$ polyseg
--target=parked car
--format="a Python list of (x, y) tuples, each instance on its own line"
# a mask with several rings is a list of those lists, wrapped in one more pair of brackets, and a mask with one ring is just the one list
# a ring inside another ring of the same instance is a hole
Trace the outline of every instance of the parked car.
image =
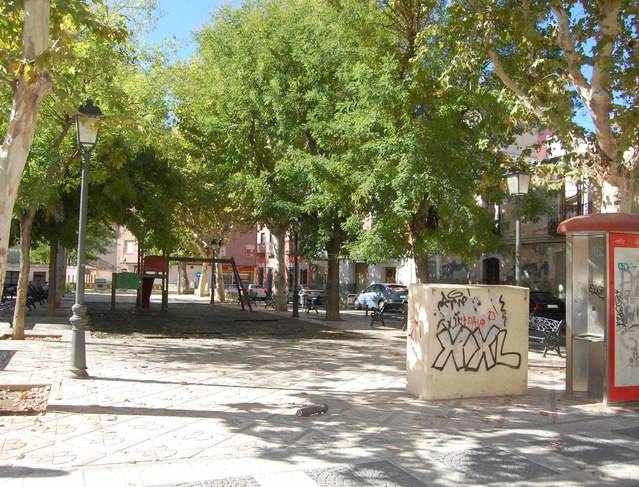
[(308, 299), (315, 298), (316, 304), (321, 305), (325, 304), (325, 299), (326, 293), (324, 289), (315, 289), (307, 287), (302, 286), (299, 292), (299, 299), (300, 304), (305, 305)]
[(408, 301), (408, 289), (406, 285), (391, 283), (393, 284), (374, 284), (361, 291), (358, 296), (354, 299), (353, 304), (354, 309), (378, 308), (383, 304), (387, 310), (399, 310), (403, 309), (403, 305)]
[(565, 303), (551, 292), (543, 291), (530, 291), (530, 306), (529, 311), (531, 316), (536, 316), (558, 320), (566, 320)]
[(263, 287), (256, 284), (249, 284), (248, 287), (248, 295), (250, 299), (258, 299), (263, 300), (265, 299), (267, 294), (266, 291)]

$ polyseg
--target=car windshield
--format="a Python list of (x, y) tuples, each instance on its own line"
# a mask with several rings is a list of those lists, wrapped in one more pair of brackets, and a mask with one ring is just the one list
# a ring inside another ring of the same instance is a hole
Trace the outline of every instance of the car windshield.
[(387, 286), (388, 290), (392, 293), (399, 293), (408, 291), (406, 286), (397, 285), (393, 285), (391, 286)]

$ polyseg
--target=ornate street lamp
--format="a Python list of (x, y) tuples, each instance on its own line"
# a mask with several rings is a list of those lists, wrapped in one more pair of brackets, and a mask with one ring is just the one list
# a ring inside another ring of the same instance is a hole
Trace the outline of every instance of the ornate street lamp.
[[(507, 184), (509, 193), (511, 196), (520, 197), (528, 193), (530, 182), (530, 175), (520, 171), (514, 171), (506, 175)], [(521, 286), (521, 264), (520, 260), (521, 248), (520, 221), (520, 206), (518, 202), (515, 211), (515, 280), (517, 286)]]
[(70, 320), (72, 331), (70, 372), (77, 377), (87, 377), (85, 337), (85, 331), (88, 320), (84, 294), (85, 288), (86, 258), (86, 241), (88, 194), (88, 177), (90, 157), (90, 151), (96, 146), (98, 134), (98, 121), (102, 115), (100, 109), (89, 99), (86, 104), (80, 107), (76, 119), (77, 141), (82, 160), (79, 222), (77, 256), (75, 305), (73, 305)]

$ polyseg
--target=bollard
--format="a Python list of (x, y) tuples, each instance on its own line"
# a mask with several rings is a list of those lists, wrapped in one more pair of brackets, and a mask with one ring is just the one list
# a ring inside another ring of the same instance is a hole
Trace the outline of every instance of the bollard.
[(320, 404), (316, 404), (303, 407), (297, 410), (296, 415), (299, 417), (304, 417), (314, 415), (318, 415), (326, 413), (328, 410), (328, 406), (324, 402)]

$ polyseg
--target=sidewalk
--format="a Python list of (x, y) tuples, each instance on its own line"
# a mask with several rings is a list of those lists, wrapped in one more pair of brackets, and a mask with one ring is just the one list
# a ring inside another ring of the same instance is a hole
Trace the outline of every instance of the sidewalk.
[[(93, 331), (87, 334), (87, 358), (91, 379), (81, 380), (64, 377), (70, 335), (64, 314), (51, 320), (39, 315), (32, 334), (62, 335), (60, 341), (0, 341), (0, 351), (15, 351), (0, 376), (0, 383), (51, 383), (47, 415), (0, 417), (0, 484), (4, 486), (158, 486), (162, 485), (331, 486), (405, 485), (418, 486), (479, 485), (639, 485), (639, 410), (635, 407), (605, 408), (584, 398), (563, 395), (563, 360), (530, 352), (529, 392), (526, 396), (429, 402), (416, 400), (405, 392), (405, 338), (398, 325), (370, 328), (369, 321), (356, 313), (345, 313), (343, 323), (325, 323), (300, 313), (301, 321), (273, 311), (248, 313), (232, 305), (209, 306), (191, 298), (170, 301), (169, 312), (134, 312), (125, 297), (111, 313), (103, 296), (89, 296)], [(301, 418), (294, 414), (301, 405), (323, 402), (329, 406), (327, 415)]]

